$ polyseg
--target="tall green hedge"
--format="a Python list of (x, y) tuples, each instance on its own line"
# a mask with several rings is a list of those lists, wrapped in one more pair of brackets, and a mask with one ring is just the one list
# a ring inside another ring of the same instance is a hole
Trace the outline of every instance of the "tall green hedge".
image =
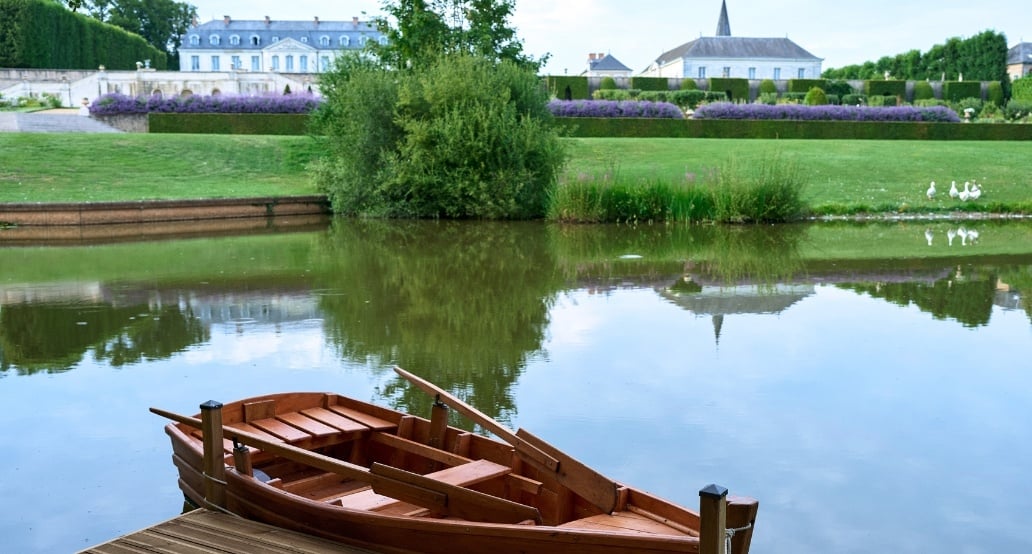
[(827, 92), (827, 80), (823, 79), (790, 79), (788, 82), (788, 87), (787, 92), (793, 92), (808, 93), (813, 88), (819, 88)]
[(949, 101), (955, 102), (967, 98), (976, 98), (981, 99), (981, 83), (977, 81), (948, 81), (943, 84), (943, 99)]
[(1032, 101), (1032, 75), (1027, 75), (1015, 80), (1011, 84), (1011, 98), (1015, 100), (1028, 101)]
[(632, 77), (630, 80), (630, 88), (645, 91), (665, 91), (670, 90), (669, 79), (660, 77)]
[(149, 133), (233, 134), (256, 135), (303, 135), (307, 133), (309, 114), (270, 114), (238, 113), (147, 113)]
[[(557, 98), (564, 100), (568, 99), (573, 100), (583, 100), (590, 99), (588, 81), (587, 77), (577, 76), (547, 76), (546, 81), (548, 91)], [(567, 95), (567, 89), (569, 89), (569, 95)]]
[(136, 69), (136, 61), (151, 60), (151, 68), (160, 69), (167, 68), (167, 55), (151, 46), (141, 37), (69, 10), (61, 3), (42, 0), (0, 0), (0, 67), (48, 69), (94, 69), (101, 65), (111, 69)]
[(709, 80), (709, 90), (715, 92), (726, 92), (729, 101), (749, 101), (749, 80), (742, 78), (713, 78)]
[(896, 80), (870, 80), (865, 82), (865, 93), (868, 97), (877, 96), (891, 96), (904, 98), (906, 93), (906, 81)]

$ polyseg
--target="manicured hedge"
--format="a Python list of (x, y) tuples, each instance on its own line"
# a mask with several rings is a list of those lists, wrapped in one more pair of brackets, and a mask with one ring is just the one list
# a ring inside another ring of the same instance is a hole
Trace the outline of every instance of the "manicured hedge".
[(306, 114), (266, 114), (180, 113), (149, 113), (148, 117), (149, 133), (233, 134), (254, 135), (306, 135), (309, 116)]
[(136, 69), (136, 61), (151, 60), (151, 68), (166, 69), (167, 55), (147, 43), (142, 37), (69, 10), (60, 3), (40, 0), (0, 0), (0, 67), (48, 69), (95, 69), (102, 64), (110, 69)]
[(653, 77), (632, 77), (630, 80), (630, 88), (645, 91), (665, 91), (670, 90), (669, 82), (669, 78)]
[[(546, 79), (546, 85), (550, 93), (561, 100), (571, 99), (572, 100), (585, 100), (590, 98), (588, 82), (587, 77), (575, 76), (548, 76)], [(566, 93), (568, 87), (570, 93), (568, 99)]]
[(739, 78), (713, 78), (709, 80), (709, 90), (716, 92), (726, 92), (730, 101), (736, 101), (740, 100), (749, 101), (749, 83), (747, 79)]
[(865, 93), (868, 97), (875, 96), (884, 96), (905, 97), (906, 91), (906, 81), (894, 80), (882, 80), (878, 81), (865, 81)]
[(955, 102), (967, 98), (982, 98), (981, 91), (981, 83), (977, 81), (948, 81), (943, 84), (943, 99), (951, 102)]
[(773, 139), (837, 139), (876, 140), (1032, 140), (1032, 125), (1016, 124), (973, 124), (906, 122), (805, 121), (779, 120), (671, 120), (635, 118), (557, 118), (557, 122), (570, 130), (570, 136), (581, 138), (598, 137), (638, 138), (653, 137), (678, 138), (750, 138)]
[(787, 92), (806, 93), (812, 88), (816, 87), (828, 92), (827, 87), (827, 80), (823, 79), (789, 79)]

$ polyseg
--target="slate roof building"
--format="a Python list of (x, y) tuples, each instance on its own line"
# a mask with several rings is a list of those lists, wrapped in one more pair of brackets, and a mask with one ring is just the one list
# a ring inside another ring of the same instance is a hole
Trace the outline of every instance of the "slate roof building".
[(1008, 51), (1007, 64), (1007, 70), (1011, 80), (1014, 80), (1032, 74), (1032, 43), (1022, 42), (1013, 47)]
[(361, 49), (370, 39), (382, 42), (386, 39), (367, 21), (361, 21), (356, 17), (349, 21), (322, 21), (317, 17), (310, 21), (275, 21), (266, 16), (264, 20), (233, 20), (229, 15), (221, 19), (191, 26), (183, 36), (180, 51), (180, 72), (204, 72), (235, 71), (294, 73), (319, 73), (327, 71), (340, 51)]
[(698, 38), (663, 53), (643, 72), (644, 76), (704, 79), (722, 77), (783, 80), (799, 78), (820, 78), (822, 60), (787, 38), (752, 38), (732, 36), (725, 0), (722, 4), (715, 36)]
[(597, 53), (590, 53), (586, 71), (581, 74), (590, 77), (630, 77), (633, 71), (610, 54)]

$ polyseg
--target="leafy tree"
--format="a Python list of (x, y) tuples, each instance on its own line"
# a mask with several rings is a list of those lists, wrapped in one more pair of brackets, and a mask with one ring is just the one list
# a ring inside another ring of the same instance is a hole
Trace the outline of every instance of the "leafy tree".
[(548, 57), (536, 60), (523, 54), (522, 45), (508, 21), (515, 7), (515, 0), (384, 0), (382, 8), (387, 17), (376, 20), (377, 29), (387, 38), (385, 43), (370, 43), (370, 49), (381, 62), (392, 68), (418, 68), (434, 63), (441, 54), (466, 53), (498, 61), (507, 60), (536, 70)]
[(196, 6), (173, 0), (67, 0), (68, 6), (74, 10), (85, 8), (86, 13), (96, 19), (117, 26), (142, 37), (157, 49), (168, 53), (169, 66), (178, 67), (178, 50), (181, 44), (181, 38), (197, 15)]

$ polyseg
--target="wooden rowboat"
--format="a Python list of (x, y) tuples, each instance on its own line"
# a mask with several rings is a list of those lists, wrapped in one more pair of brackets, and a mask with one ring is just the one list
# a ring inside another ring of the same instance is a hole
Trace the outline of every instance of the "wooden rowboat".
[[(745, 553), (749, 548), (758, 503), (750, 498), (728, 497), (726, 488), (711, 485), (700, 490), (700, 511), (687, 509), (630, 486), (614, 482), (522, 429), (515, 433), (441, 389), (397, 367), (398, 373), (437, 398), (429, 420), (331, 393), (280, 393), (223, 404), (202, 403), (200, 417), (187, 417), (152, 407), (151, 411), (175, 421), (164, 428), (171, 439), (180, 487), (191, 503), (384, 553), (637, 553), (700, 552), (704, 554)], [(500, 441), (446, 425), (449, 405), (496, 435)]]

